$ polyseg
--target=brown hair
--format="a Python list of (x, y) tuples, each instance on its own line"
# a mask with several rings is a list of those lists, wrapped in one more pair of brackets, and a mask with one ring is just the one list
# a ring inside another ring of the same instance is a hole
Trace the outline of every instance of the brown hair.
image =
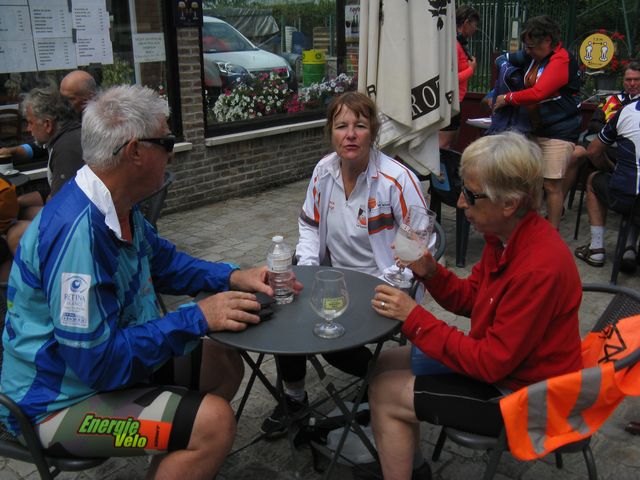
[(379, 132), (380, 124), (377, 113), (377, 108), (374, 102), (367, 96), (359, 92), (346, 92), (332, 100), (327, 109), (327, 122), (325, 126), (325, 134), (330, 140), (335, 117), (341, 110), (343, 106), (353, 112), (358, 116), (361, 116), (369, 120), (372, 143), (375, 143)]
[(476, 9), (471, 6), (465, 5), (461, 5), (456, 8), (456, 25), (459, 29), (468, 19), (471, 23), (472, 22), (480, 23), (480, 17), (479, 13)]
[(542, 42), (546, 37), (550, 37), (551, 41), (551, 47), (556, 47), (559, 43), (561, 39), (561, 31), (559, 26), (549, 15), (540, 15), (529, 19), (526, 23), (520, 37), (524, 43), (525, 38), (529, 38), (535, 42), (538, 43)]

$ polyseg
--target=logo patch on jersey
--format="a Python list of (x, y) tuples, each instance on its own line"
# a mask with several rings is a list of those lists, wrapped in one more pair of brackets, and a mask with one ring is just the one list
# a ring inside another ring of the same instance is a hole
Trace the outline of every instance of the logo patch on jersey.
[(358, 211), (357, 222), (356, 226), (360, 228), (366, 228), (367, 224), (367, 218), (365, 212), (364, 207), (360, 207)]
[(371, 210), (375, 209), (377, 207), (377, 203), (375, 198), (371, 197), (368, 200), (368, 209)]
[(87, 329), (89, 326), (89, 289), (91, 280), (91, 276), (85, 274), (69, 273), (62, 273), (61, 292), (61, 302), (60, 322), (62, 326)]

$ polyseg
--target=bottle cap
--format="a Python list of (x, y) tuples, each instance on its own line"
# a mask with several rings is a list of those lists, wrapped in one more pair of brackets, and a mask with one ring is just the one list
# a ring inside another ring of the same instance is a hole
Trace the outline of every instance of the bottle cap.
[(283, 241), (283, 236), (281, 235), (277, 235), (272, 237), (272, 241), (276, 243), (279, 243)]

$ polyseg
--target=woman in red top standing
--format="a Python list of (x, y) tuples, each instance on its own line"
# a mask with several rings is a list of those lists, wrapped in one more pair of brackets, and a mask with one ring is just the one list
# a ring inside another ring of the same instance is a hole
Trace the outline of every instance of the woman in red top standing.
[[(459, 92), (459, 101), (461, 106), (467, 90), (468, 81), (475, 71), (476, 65), (476, 59), (468, 51), (466, 47), (469, 38), (478, 30), (478, 26), (480, 19), (479, 13), (471, 6), (461, 5), (456, 10), (457, 40), (456, 46), (457, 50)], [(439, 138), (440, 148), (450, 149), (457, 141), (461, 120), (461, 114), (459, 113), (452, 117), (450, 125), (441, 130), (439, 134)]]
[(563, 177), (577, 140), (581, 119), (578, 109), (579, 103), (580, 76), (577, 61), (562, 46), (560, 39), (560, 27), (547, 14), (529, 19), (520, 37), (526, 50), (507, 54), (507, 59), (512, 65), (527, 68), (525, 79), (525, 89), (498, 96), (494, 108), (499, 108), (509, 105), (525, 105), (528, 110), (535, 140), (542, 150), (544, 162), (544, 188), (546, 196), (547, 218), (555, 228), (559, 228), (564, 198), (562, 187)]

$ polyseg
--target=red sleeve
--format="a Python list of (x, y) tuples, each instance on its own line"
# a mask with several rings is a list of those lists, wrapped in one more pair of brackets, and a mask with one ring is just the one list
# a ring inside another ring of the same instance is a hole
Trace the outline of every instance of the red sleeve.
[(549, 62), (538, 79), (533, 87), (516, 92), (510, 93), (507, 100), (510, 104), (521, 105), (528, 105), (538, 103), (541, 101), (559, 94), (559, 89), (567, 84), (569, 80), (569, 55), (567, 51), (563, 49), (559, 49), (552, 56)]
[(456, 42), (458, 63), (458, 79), (459, 83), (465, 82), (473, 75), (474, 71), (469, 65), (467, 56), (459, 42)]
[(480, 266), (482, 262), (480, 262), (473, 267), (471, 275), (466, 279), (461, 279), (440, 264), (437, 265), (437, 272), (431, 279), (421, 281), (437, 303), (445, 309), (458, 315), (470, 316), (475, 301), (477, 289), (478, 281), (480, 277)]
[[(456, 371), (477, 379), (490, 383), (494, 383), (506, 377), (513, 372), (540, 342), (553, 315), (554, 302), (546, 300), (554, 295), (554, 277), (548, 272), (530, 272), (513, 278), (508, 290), (501, 299), (491, 324), (483, 338), (473, 338), (438, 319), (419, 305), (414, 308), (402, 326), (402, 331), (411, 342), (428, 355)], [(522, 292), (536, 292), (535, 296)]]

